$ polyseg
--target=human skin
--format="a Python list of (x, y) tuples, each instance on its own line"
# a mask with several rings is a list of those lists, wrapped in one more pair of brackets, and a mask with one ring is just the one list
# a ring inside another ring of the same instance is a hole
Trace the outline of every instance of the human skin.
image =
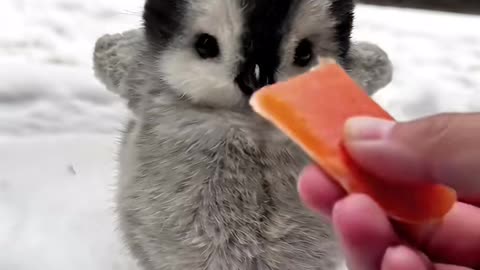
[(423, 269), (449, 270), (480, 269), (480, 114), (473, 114), (442, 114), (402, 123), (396, 123), (383, 120), (362, 117), (350, 119), (345, 126), (345, 137), (347, 151), (357, 165), (387, 181), (396, 182), (410, 182), (423, 183), (425, 179), (452, 187), (457, 191), (459, 199), (441, 225), (421, 228), (420, 233), (413, 235), (399, 230), (387, 217), (380, 207), (369, 196), (358, 194), (348, 195), (318, 167), (312, 166), (305, 169), (299, 181), (299, 193), (305, 204), (313, 210), (330, 218), (346, 257), (350, 270), (398, 270)]

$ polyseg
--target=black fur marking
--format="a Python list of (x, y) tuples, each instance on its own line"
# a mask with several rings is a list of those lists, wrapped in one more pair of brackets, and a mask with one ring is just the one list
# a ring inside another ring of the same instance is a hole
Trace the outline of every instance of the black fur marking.
[(349, 52), (351, 44), (351, 35), (353, 26), (354, 14), (354, 0), (332, 0), (330, 11), (333, 17), (337, 22), (335, 30), (335, 39), (338, 44), (339, 48), (339, 56), (340, 60), (345, 60)]
[(151, 43), (158, 45), (163, 45), (169, 42), (176, 33), (178, 32), (183, 20), (182, 16), (185, 14), (185, 8), (186, 4), (184, 0), (147, 0), (144, 7), (143, 20), (144, 18), (144, 25), (147, 37)]
[[(242, 38), (242, 50), (246, 61), (239, 66), (238, 76), (234, 80), (246, 95), (250, 95), (256, 90), (266, 85), (276, 82), (275, 74), (280, 62), (280, 46), (282, 39), (288, 32), (288, 26), (285, 21), (289, 19), (288, 15), (301, 1), (296, 0), (237, 0), (242, 2), (243, 12), (246, 19), (246, 28)], [(146, 0), (143, 18), (145, 29), (149, 43), (160, 47), (168, 43), (180, 29), (186, 13), (187, 0)], [(341, 62), (345, 62), (351, 46), (350, 42), (353, 25), (353, 18), (354, 0), (331, 0), (330, 14), (337, 23), (335, 27), (335, 39), (339, 47), (338, 56)], [(259, 73), (257, 78), (255, 71), (257, 64)]]
[[(236, 81), (247, 96), (257, 89), (261, 87), (275, 82), (275, 73), (280, 62), (279, 47), (283, 37), (287, 31), (285, 21), (292, 5), (293, 0), (244, 0), (244, 15), (246, 19), (246, 30), (244, 34), (242, 43), (243, 51), (246, 61), (241, 65), (239, 75)], [(259, 75), (256, 79), (255, 72), (255, 65), (259, 66)]]

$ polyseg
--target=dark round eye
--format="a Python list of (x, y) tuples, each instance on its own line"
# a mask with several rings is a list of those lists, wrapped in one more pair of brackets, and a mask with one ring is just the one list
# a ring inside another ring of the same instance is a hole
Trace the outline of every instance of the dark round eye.
[(313, 57), (312, 44), (309, 40), (305, 39), (301, 40), (297, 47), (295, 51), (294, 62), (294, 64), (300, 67), (304, 67), (308, 65), (312, 59)]
[(215, 37), (212, 36), (204, 33), (204, 34), (199, 35), (194, 45), (197, 52), (200, 57), (205, 59), (209, 58), (213, 58), (217, 57), (220, 53), (220, 51), (218, 43)]

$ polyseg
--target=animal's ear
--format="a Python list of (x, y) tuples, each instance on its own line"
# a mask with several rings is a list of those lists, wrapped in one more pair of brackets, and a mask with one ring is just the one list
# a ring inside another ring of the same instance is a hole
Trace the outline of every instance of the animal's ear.
[(353, 43), (350, 51), (348, 55), (348, 72), (356, 82), (366, 90), (369, 95), (373, 95), (377, 91), (390, 83), (393, 77), (393, 69), (392, 64), (386, 52), (378, 46), (374, 44), (366, 42), (356, 42), (358, 43)]
[(186, 4), (184, 0), (147, 0), (145, 4), (143, 16), (145, 31), (147, 38), (156, 43), (162, 44), (171, 39), (174, 34), (178, 31), (185, 15), (186, 10), (185, 8)]

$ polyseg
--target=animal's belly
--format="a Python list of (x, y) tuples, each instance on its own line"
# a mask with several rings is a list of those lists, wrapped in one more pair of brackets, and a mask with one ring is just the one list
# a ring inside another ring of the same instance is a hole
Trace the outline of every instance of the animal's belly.
[[(232, 141), (221, 148), (209, 148), (192, 151), (190, 146), (177, 142), (158, 144), (159, 150), (154, 152), (149, 148), (137, 149), (139, 144), (125, 143), (123, 153), (129, 159), (122, 159), (122, 174), (124, 179), (120, 182), (118, 204), (122, 229), (131, 248), (139, 251), (137, 256), (157, 265), (176, 265), (172, 269), (237, 269), (241, 270), (258, 269), (329, 269), (317, 267), (334, 252), (330, 230), (326, 224), (303, 207), (298, 197), (296, 186), (298, 174), (306, 163), (306, 159), (300, 155), (292, 155), (293, 151), (275, 155), (271, 155), (256, 147), (250, 149), (247, 142)], [(167, 155), (175, 152), (174, 156)], [(309, 267), (295, 267), (301, 265)]]

